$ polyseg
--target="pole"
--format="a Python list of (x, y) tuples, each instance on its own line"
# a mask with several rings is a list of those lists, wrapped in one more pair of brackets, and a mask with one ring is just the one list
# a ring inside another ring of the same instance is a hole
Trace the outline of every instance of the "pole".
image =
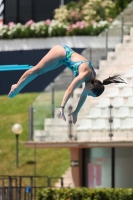
[(108, 48), (108, 29), (104, 30), (106, 31), (106, 58), (107, 60)]
[(112, 125), (113, 121), (112, 112), (111, 113), (113, 106), (111, 105), (109, 106), (110, 112), (109, 121), (110, 125), (110, 129), (109, 136), (111, 140), (113, 136)]
[(90, 61), (92, 64), (92, 48), (90, 46)]
[(111, 148), (111, 161), (112, 159), (111, 163), (112, 167), (111, 165), (112, 169), (111, 171), (112, 183), (112, 188), (115, 188), (115, 148), (113, 148), (115, 147)]
[(32, 14), (31, 12), (32, 18), (32, 20), (36, 20), (34, 18), (34, 4), (35, 4), (34, 0), (32, 0), (31, 4), (32, 2), (32, 12), (31, 10)]
[(34, 142), (34, 176), (36, 176), (36, 144)]
[(64, 4), (64, 0), (61, 0), (61, 6), (65, 5)]
[[(74, 78), (74, 74), (71, 70), (72, 78), (72, 82)], [(74, 93), (72, 91), (71, 97), (73, 98)]]
[(123, 39), (124, 31), (124, 15), (122, 11), (121, 16), (121, 43), (123, 43)]
[[(111, 149), (111, 187), (114, 188), (115, 186), (115, 149), (113, 146)], [(109, 106), (110, 112), (109, 120), (110, 126), (110, 131), (109, 136), (111, 140), (113, 136), (112, 122), (113, 123), (112, 111), (113, 107), (112, 105)]]
[[(36, 143), (34, 143), (34, 192), (35, 200), (36, 200), (36, 162), (37, 164), (36, 157)], [(33, 183), (33, 180), (32, 181)], [(31, 190), (31, 192), (32, 192), (32, 191)]]
[(4, 178), (2, 178), (2, 200), (5, 200), (5, 196), (4, 193), (5, 195), (4, 191), (5, 187), (4, 189)]
[(6, 5), (5, 0), (3, 0), (4, 7), (3, 14), (3, 24), (5, 24), (5, 16), (6, 12), (5, 14), (6, 8), (5, 7)]
[(9, 191), (8, 195), (10, 196), (8, 196), (9, 198), (7, 199), (12, 200), (12, 179), (9, 175)]
[(33, 140), (33, 106), (30, 106), (29, 109), (29, 140)]
[[(71, 141), (73, 136), (72, 133), (72, 120), (70, 115), (69, 122), (69, 137)], [(72, 106), (71, 105), (67, 108), (69, 109), (69, 113), (73, 112), (72, 111)]]
[(51, 101), (52, 105), (52, 118), (54, 118), (54, 81), (52, 84), (52, 103)]
[(19, 134), (16, 134), (16, 168), (18, 168), (19, 164), (19, 156), (18, 158), (19, 152), (18, 153), (19, 150), (18, 146)]
[(16, 1), (17, 6), (16, 4), (16, 11), (17, 15), (16, 18), (17, 16), (16, 22), (19, 23), (19, 0)]
[(62, 176), (60, 180), (61, 182), (61, 188), (63, 188), (64, 184), (64, 178)]

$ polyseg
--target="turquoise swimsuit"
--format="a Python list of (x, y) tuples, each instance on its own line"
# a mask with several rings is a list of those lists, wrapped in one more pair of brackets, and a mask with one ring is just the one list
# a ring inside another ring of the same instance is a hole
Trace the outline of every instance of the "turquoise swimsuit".
[(72, 49), (65, 45), (62, 45), (66, 52), (66, 57), (62, 62), (62, 64), (66, 65), (71, 71), (72, 69), (72, 73), (73, 72), (75, 77), (77, 77), (79, 73), (78, 70), (79, 66), (83, 63), (87, 62), (90, 67), (92, 70), (90, 75), (87, 79), (89, 78), (90, 79), (92, 75), (93, 72), (95, 77), (96, 75), (96, 74), (91, 63), (92, 62), (90, 62), (87, 60), (77, 61), (75, 62), (71, 60), (72, 53), (74, 52)]

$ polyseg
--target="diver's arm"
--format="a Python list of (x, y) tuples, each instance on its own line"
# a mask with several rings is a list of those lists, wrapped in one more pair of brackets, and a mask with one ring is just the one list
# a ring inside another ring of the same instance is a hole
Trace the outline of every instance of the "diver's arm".
[(87, 93), (85, 89), (84, 89), (80, 96), (80, 97), (79, 101), (75, 110), (76, 114), (77, 112), (77, 115), (83, 105), (87, 97)]
[(70, 85), (66, 91), (63, 97), (61, 104), (60, 112), (60, 116), (65, 120), (66, 120), (64, 113), (64, 110), (65, 106), (72, 94), (75, 89), (84, 82), (84, 76), (85, 78), (84, 73), (82, 73), (82, 74), (75, 78)]
[(65, 106), (67, 102), (71, 96), (74, 90), (80, 85), (84, 82), (84, 77), (85, 76), (81, 75), (75, 78), (67, 89), (63, 97), (62, 101), (61, 106), (65, 107)]
[(72, 116), (72, 120), (74, 124), (77, 122), (77, 117), (79, 112), (85, 101), (87, 97), (87, 92), (84, 90), (86, 89), (84, 89), (80, 97), (79, 101), (75, 110), (76, 111), (74, 111), (68, 115), (71, 116)]

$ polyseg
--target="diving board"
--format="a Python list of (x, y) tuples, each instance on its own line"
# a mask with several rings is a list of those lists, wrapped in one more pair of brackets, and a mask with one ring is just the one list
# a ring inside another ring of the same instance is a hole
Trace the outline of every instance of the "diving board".
[(33, 66), (29, 65), (20, 65), (17, 64), (13, 65), (0, 65), (0, 71), (7, 71), (20, 70), (27, 70), (33, 68)]

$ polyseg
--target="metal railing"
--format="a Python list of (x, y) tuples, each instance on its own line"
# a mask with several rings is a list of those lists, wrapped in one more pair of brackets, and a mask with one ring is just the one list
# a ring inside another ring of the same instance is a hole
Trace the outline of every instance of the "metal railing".
[(61, 177), (57, 177), (39, 176), (0, 176), (0, 200), (36, 200), (37, 198), (38, 191), (41, 189), (48, 188), (55, 188), (55, 186), (53, 182), (56, 179), (60, 180), (60, 187), (64, 187), (64, 179)]

